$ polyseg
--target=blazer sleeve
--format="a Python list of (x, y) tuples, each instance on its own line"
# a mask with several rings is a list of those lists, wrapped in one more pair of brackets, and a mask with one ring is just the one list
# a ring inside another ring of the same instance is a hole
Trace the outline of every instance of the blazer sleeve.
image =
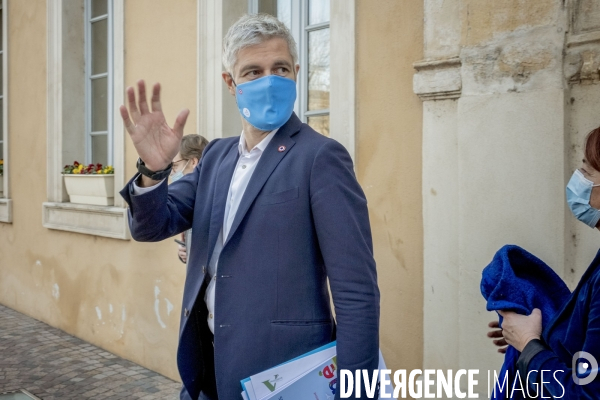
[[(365, 369), (371, 372), (378, 367), (380, 294), (377, 282), (377, 278), (366, 198), (354, 174), (352, 161), (344, 146), (333, 140), (329, 140), (317, 151), (311, 171), (310, 184), (311, 207), (319, 246), (323, 257), (333, 299), (337, 323), (337, 348), (338, 370), (347, 369), (352, 371)], [(360, 393), (366, 398), (364, 388)], [(334, 398), (339, 399), (339, 390)]]
[(128, 215), (129, 225), (132, 237), (137, 241), (148, 242), (154, 242), (166, 239), (191, 228), (198, 182), (205, 155), (214, 141), (207, 146), (199, 163), (194, 170), (169, 186), (166, 179), (153, 190), (138, 195), (134, 194), (133, 185), (139, 174), (133, 177), (121, 191), (120, 193), (129, 206)]
[[(553, 351), (547, 348), (541, 348), (534, 343), (531, 347), (531, 354), (523, 358), (530, 358), (526, 364), (526, 373), (529, 377), (529, 385), (533, 390), (532, 383), (537, 384), (539, 389), (543, 384), (544, 390), (543, 395), (547, 397), (551, 395), (555, 398), (560, 398), (566, 400), (588, 400), (597, 399), (600, 392), (600, 370), (593, 381), (584, 385), (579, 385), (574, 382), (572, 365), (564, 364)], [(600, 364), (600, 277), (590, 280), (587, 293), (581, 293), (578, 301), (590, 302), (590, 313), (581, 317), (588, 319), (584, 345), (580, 350), (591, 354)], [(524, 350), (523, 354), (530, 352), (529, 343)], [(526, 383), (526, 375), (520, 378)], [(525, 371), (520, 371), (521, 376)], [(538, 398), (542, 398), (541, 392)], [(520, 358), (519, 362), (524, 363)]]

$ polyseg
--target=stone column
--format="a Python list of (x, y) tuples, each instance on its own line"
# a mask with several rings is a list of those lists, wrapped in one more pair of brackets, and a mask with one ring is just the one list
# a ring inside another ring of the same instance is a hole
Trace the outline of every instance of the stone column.
[(499, 369), (503, 360), (486, 337), (487, 323), (496, 318), (495, 313), (488, 313), (479, 289), (482, 270), (501, 246), (510, 243), (522, 246), (546, 262), (572, 286), (576, 284), (598, 247), (598, 235), (572, 217), (565, 203), (565, 185), (582, 154), (581, 147), (585, 134), (600, 124), (598, 80), (600, 60), (600, 6), (592, 0), (558, 2), (553, 0), (535, 1), (425, 0), (425, 60), (415, 63), (414, 90), (424, 102), (423, 167), (425, 304), (424, 309), (424, 368), (454, 369), (480, 369), (478, 394), (487, 397), (487, 371)]

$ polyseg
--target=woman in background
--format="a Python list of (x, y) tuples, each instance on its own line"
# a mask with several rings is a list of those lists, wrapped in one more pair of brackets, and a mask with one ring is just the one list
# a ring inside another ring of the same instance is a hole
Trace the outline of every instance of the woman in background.
[[(534, 309), (530, 315), (521, 315), (511, 311), (498, 311), (503, 318), (502, 327), (488, 333), (502, 354), (506, 351), (506, 345), (511, 345), (521, 353), (517, 362), (519, 374), (523, 382), (529, 381), (529, 385), (537, 384), (544, 394), (541, 398), (551, 396), (564, 399), (600, 399), (600, 374), (597, 367), (600, 362), (600, 250), (558, 315), (551, 321), (545, 321), (542, 328), (542, 316), (539, 309)], [(600, 127), (588, 134), (585, 142), (584, 157), (581, 168), (575, 171), (566, 188), (566, 197), (569, 207), (576, 218), (592, 228), (600, 229)], [(499, 328), (498, 322), (494, 321), (488, 325), (492, 328)], [(548, 371), (545, 376), (539, 371)]]
[[(173, 160), (173, 166), (170, 177), (171, 184), (192, 171), (198, 164), (201, 158), (203, 152), (209, 141), (201, 135), (192, 134), (190, 135), (183, 136), (180, 146), (179, 152)], [(187, 252), (186, 245), (191, 242), (191, 236), (192, 230), (190, 229), (181, 234), (181, 241), (185, 244), (183, 245), (179, 244), (178, 251), (178, 256), (181, 262), (186, 263), (187, 261)]]

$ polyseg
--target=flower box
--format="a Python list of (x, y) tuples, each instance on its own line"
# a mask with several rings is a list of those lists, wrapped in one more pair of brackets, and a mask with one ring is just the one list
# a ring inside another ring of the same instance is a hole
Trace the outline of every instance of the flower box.
[(71, 203), (94, 205), (110, 206), (114, 205), (114, 174), (65, 174), (64, 177), (65, 186)]
[(3, 180), (3, 175), (0, 175), (0, 198), (3, 194), (4, 183)]

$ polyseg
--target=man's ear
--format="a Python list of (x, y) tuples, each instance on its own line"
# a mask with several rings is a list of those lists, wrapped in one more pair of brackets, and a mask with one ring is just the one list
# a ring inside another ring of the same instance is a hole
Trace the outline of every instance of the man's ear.
[(198, 165), (199, 161), (199, 159), (194, 157), (195, 158), (191, 158), (190, 163), (192, 167), (192, 169), (196, 167)]
[(297, 64), (295, 65), (295, 69), (296, 77), (297, 77), (299, 72), (300, 66), (301, 65)]
[(225, 83), (226, 84), (231, 95), (235, 96), (235, 89), (231, 75), (227, 71), (223, 71), (222, 73), (222, 77)]

